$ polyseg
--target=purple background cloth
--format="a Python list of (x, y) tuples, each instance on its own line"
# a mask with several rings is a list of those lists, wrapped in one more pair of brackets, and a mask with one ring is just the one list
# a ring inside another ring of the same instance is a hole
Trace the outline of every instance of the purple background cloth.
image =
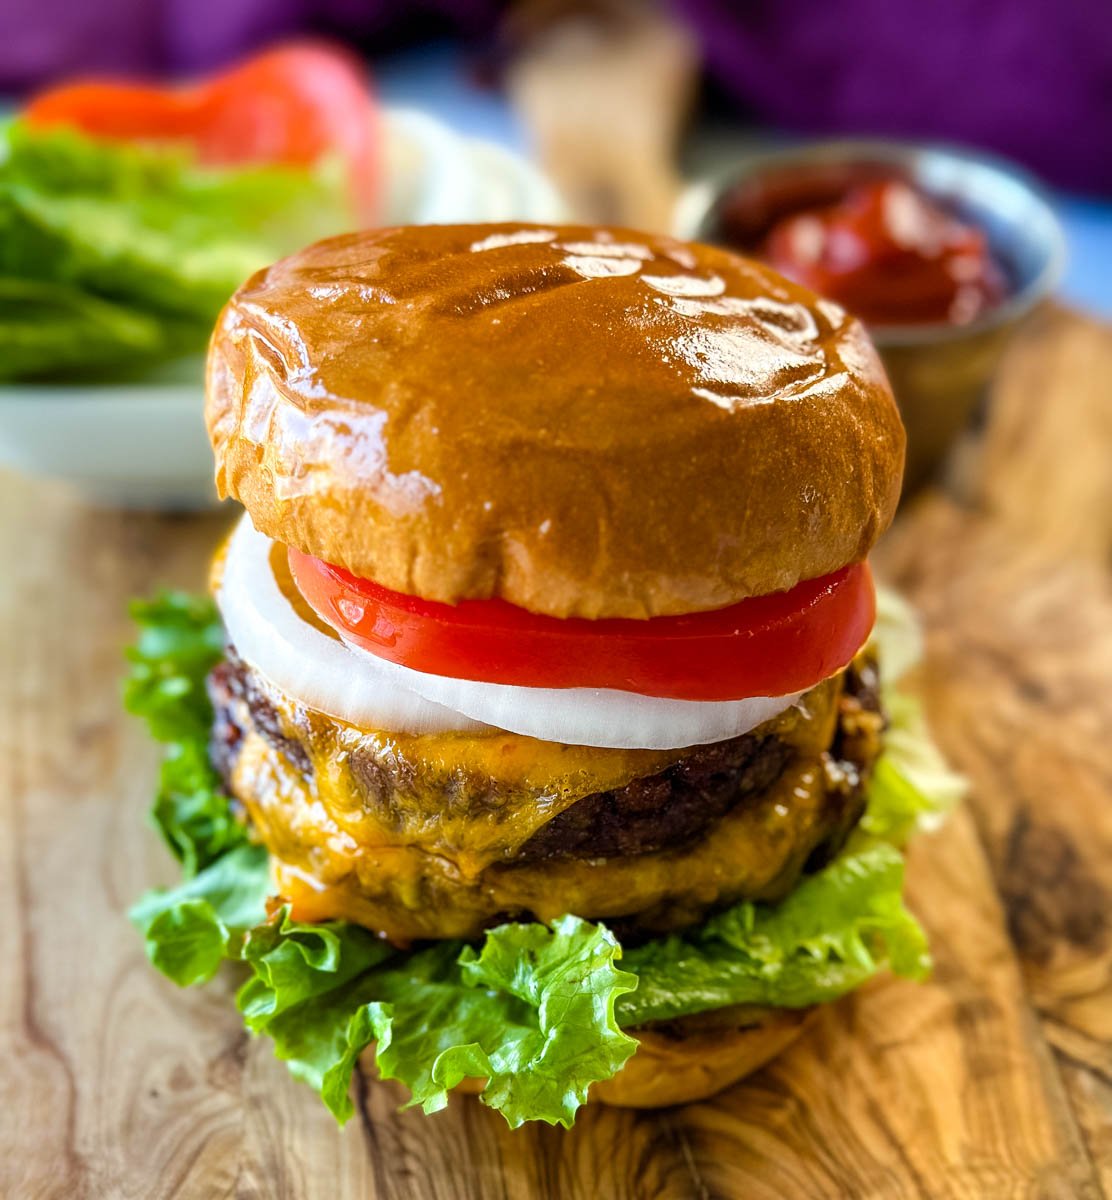
[(1112, 4), (1107, 0), (932, 0), (915, 4), (889, 0), (674, 0), (673, 7), (699, 31), (709, 68), (728, 92), (766, 122), (799, 132), (882, 134), (951, 140), (991, 149), (1028, 164), (1053, 182), (1070, 188), (1112, 192)]
[(404, 5), (388, 0), (0, 0), (0, 94), (16, 95), (71, 75), (113, 73), (150, 76), (178, 76), (207, 71), (279, 39), (307, 32), (329, 35), (375, 48), (428, 33), (435, 36), (452, 30), (470, 36), (494, 29), (503, 4), (496, 0), (410, 0)]
[[(710, 71), (749, 118), (787, 130), (809, 133), (868, 133), (954, 140), (1001, 152), (1026, 163), (1055, 183), (1076, 189), (1112, 192), (1112, 4), (1107, 0), (938, 0), (915, 4), (884, 0), (673, 0), (673, 7), (700, 35)], [(15, 94), (74, 73), (107, 72), (178, 75), (209, 69), (274, 39), (306, 31), (343, 36), (374, 52), (402, 38), (454, 30), (471, 37), (493, 30), (502, 6), (498, 0), (431, 0), (403, 5), (380, 0), (3, 0), (0, 4), (0, 93)]]

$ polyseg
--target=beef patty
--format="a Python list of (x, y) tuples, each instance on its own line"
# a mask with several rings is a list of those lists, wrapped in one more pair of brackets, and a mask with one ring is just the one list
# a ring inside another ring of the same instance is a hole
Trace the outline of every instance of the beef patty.
[[(588, 794), (556, 814), (518, 848), (509, 861), (525, 863), (555, 858), (597, 858), (626, 857), (678, 846), (701, 838), (711, 824), (747, 800), (764, 792), (781, 774), (795, 752), (793, 746), (763, 726), (751, 733), (718, 743), (691, 748), (664, 769), (617, 788)], [(844, 672), (835, 735), (825, 761), (827, 790), (841, 798), (840, 812), (824, 848), (824, 855), (836, 850), (859, 816), (863, 802), (863, 784), (879, 751), (883, 719), (880, 709), (875, 661), (863, 654)], [(211, 751), (214, 764), (228, 785), (243, 732), (238, 714), (246, 711), (255, 730), (307, 778), (314, 770), (306, 746), (283, 719), (258, 675), (229, 646), (226, 658), (210, 673), (209, 690), (215, 711)], [(412, 783), (404, 759), (385, 763), (358, 744), (350, 750), (352, 775), (372, 783), (368, 788), (381, 803), (383, 791), (407, 788)]]
[(359, 729), (321, 713), (282, 693), (230, 651), (208, 681), (215, 710), (211, 755), (234, 799), (271, 855), (277, 892), (300, 920), (349, 919), (402, 946), (424, 938), (473, 938), (503, 920), (553, 920), (565, 913), (606, 921), (624, 940), (688, 927), (740, 898), (776, 902), (839, 847), (863, 810), (865, 780), (879, 750), (881, 727), (874, 667), (865, 659), (807, 692), (798, 703), (746, 735), (708, 746), (666, 751), (596, 749), (543, 742), (496, 730), (417, 735)]

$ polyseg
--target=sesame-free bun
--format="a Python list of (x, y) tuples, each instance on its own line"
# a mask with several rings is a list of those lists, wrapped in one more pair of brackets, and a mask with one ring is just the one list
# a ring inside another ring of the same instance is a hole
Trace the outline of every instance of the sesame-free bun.
[(813, 1010), (768, 1009), (755, 1018), (728, 1026), (716, 1012), (704, 1015), (720, 1019), (704, 1029), (699, 1027), (698, 1018), (689, 1019), (690, 1029), (667, 1034), (650, 1030), (632, 1030), (639, 1043), (637, 1051), (616, 1076), (593, 1085), (589, 1098), (615, 1107), (654, 1108), (696, 1102), (714, 1095), (760, 1069), (778, 1055), (801, 1035)]
[(895, 513), (904, 456), (904, 433), (883, 371), (862, 326), (835, 305), (730, 252), (621, 229), (507, 225), (392, 228), (348, 235), (319, 243), (254, 275), (226, 305), (209, 354), (206, 411), (221, 493), (241, 500), (262, 533), (398, 591), (444, 602), (495, 596), (555, 617), (642, 617), (710, 610), (828, 573), (864, 557)]
[[(589, 1101), (616, 1107), (650, 1109), (696, 1102), (712, 1096), (760, 1069), (800, 1037), (817, 1008), (802, 1009), (718, 1010), (680, 1020), (667, 1033), (644, 1028), (628, 1031), (638, 1040), (638, 1049), (615, 1076), (591, 1086)], [(468, 1079), (459, 1084), (457, 1092), (474, 1094), (482, 1091), (487, 1081)]]

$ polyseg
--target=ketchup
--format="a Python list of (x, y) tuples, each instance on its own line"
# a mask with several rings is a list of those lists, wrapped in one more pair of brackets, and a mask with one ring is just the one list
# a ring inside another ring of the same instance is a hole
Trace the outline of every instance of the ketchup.
[(856, 183), (832, 203), (795, 209), (771, 221), (756, 252), (786, 276), (830, 298), (873, 325), (945, 322), (956, 325), (968, 324), (1005, 297), (1006, 279), (981, 230), (961, 221), (919, 190), (900, 179), (888, 178)]

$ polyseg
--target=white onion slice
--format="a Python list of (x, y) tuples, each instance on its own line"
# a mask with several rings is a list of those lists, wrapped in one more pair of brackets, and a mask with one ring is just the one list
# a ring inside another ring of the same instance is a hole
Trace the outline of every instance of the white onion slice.
[(616, 690), (579, 688), (550, 689), (478, 682), (422, 673), (385, 661), (353, 645), (352, 651), (378, 668), (395, 673), (400, 685), (407, 686), (431, 701), (511, 732), (568, 744), (625, 749), (670, 749), (721, 741), (747, 732), (788, 708), (802, 693), (779, 697), (757, 697), (725, 702), (701, 702), (664, 699)]
[(562, 743), (607, 748), (673, 749), (720, 741), (748, 732), (793, 704), (801, 693), (718, 702), (671, 700), (606, 689), (548, 689), (477, 682), (421, 673), (326, 637), (298, 616), (275, 581), (269, 562), (270, 540), (255, 531), (246, 516), (231, 539), (219, 600), (233, 645), (248, 662), (284, 691), (326, 714), (366, 728), (411, 732), (473, 728), (490, 725), (519, 734)]
[(429, 733), (481, 729), (482, 724), (427, 700), (411, 690), (400, 688), (382, 673), (367, 669), (362, 659), (341, 642), (317, 630), (296, 612), (276, 581), (269, 561), (270, 540), (254, 530), (247, 516), (243, 516), (230, 542), (216, 599), (230, 639), (238, 654), (282, 692), (327, 715), (365, 729), (415, 733)]

